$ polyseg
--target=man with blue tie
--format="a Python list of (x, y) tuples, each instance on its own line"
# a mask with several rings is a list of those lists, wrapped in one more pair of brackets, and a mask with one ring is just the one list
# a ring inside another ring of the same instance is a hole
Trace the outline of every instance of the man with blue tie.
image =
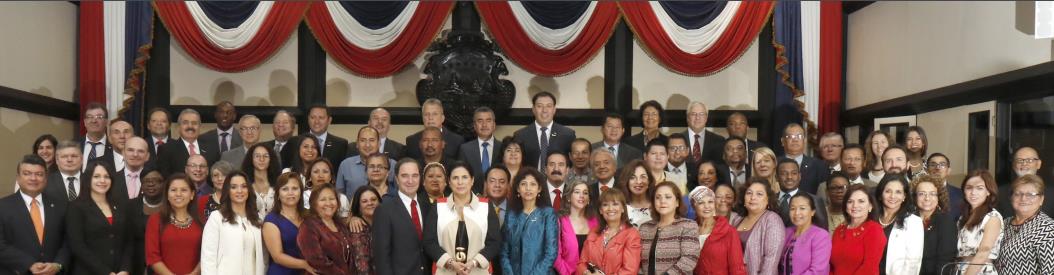
[(47, 187), (45, 161), (36, 155), (25, 155), (17, 165), (17, 183), (20, 191), (0, 199), (0, 247), (0, 274), (55, 274), (63, 270), (70, 261), (70, 252), (64, 241), (65, 215), (66, 201), (61, 198), (54, 198), (42, 191)]
[(488, 107), (479, 107), (474, 111), (473, 118), (473, 128), (478, 138), (460, 145), (458, 152), (458, 159), (467, 163), (471, 166), (474, 175), (473, 193), (482, 194), (484, 190), (484, 183), (486, 180), (486, 173), (493, 164), (500, 163), (496, 157), (501, 155), (493, 153), (503, 145), (494, 138), (493, 134), (496, 127), (495, 116), (493, 110)]
[(617, 164), (617, 169), (621, 169), (625, 164), (633, 160), (642, 158), (643, 154), (638, 148), (631, 146), (625, 146), (621, 140), (625, 131), (623, 116), (611, 113), (606, 116), (601, 129), (603, 136), (603, 141), (592, 144), (592, 150), (603, 149), (609, 150), (616, 156)]

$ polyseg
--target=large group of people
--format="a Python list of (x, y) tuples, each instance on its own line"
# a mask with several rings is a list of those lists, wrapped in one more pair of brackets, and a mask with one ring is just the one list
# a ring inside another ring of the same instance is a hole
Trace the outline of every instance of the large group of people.
[[(508, 138), (495, 137), (495, 112), (483, 106), (473, 113), (474, 137), (464, 137), (444, 127), (443, 103), (431, 98), (422, 104), (423, 130), (408, 137), (405, 145), (389, 138), (390, 112), (377, 107), (351, 142), (328, 131), (332, 119), (326, 106), (310, 107), (307, 131), (296, 136), (294, 114), (281, 110), (273, 116), (274, 140), (260, 142), (261, 120), (253, 115), (238, 116), (236, 106), (226, 101), (215, 106), (216, 129), (200, 134), (201, 114), (188, 108), (173, 118), (164, 108), (149, 111), (148, 133), (136, 137), (129, 122), (108, 118), (104, 104), (91, 103), (82, 115), (87, 133), (75, 141), (60, 141), (50, 135), (41, 136), (17, 165), (16, 192), (0, 201), (0, 274), (518, 274), (892, 274), (1054, 274), (1054, 200), (1044, 200), (1052, 190), (1037, 173), (1043, 162), (1036, 149), (1017, 147), (1012, 162), (1014, 178), (1000, 185), (989, 170), (969, 171), (959, 187), (949, 183), (951, 160), (942, 153), (930, 153), (924, 128), (911, 126), (902, 145), (880, 130), (869, 134), (865, 144), (848, 144), (837, 132), (822, 135), (814, 156), (808, 156), (804, 127), (792, 123), (783, 130), (778, 148), (747, 138), (747, 117), (738, 112), (728, 116), (726, 137), (707, 130), (707, 105), (694, 101), (687, 106), (687, 131), (662, 134), (664, 107), (652, 100), (640, 106), (642, 132), (627, 136), (624, 116), (607, 114), (601, 127), (604, 139), (594, 142), (576, 136), (575, 131), (554, 121), (557, 97), (544, 91), (532, 97), (534, 121)], [(170, 121), (176, 121), (178, 136), (170, 137)]]

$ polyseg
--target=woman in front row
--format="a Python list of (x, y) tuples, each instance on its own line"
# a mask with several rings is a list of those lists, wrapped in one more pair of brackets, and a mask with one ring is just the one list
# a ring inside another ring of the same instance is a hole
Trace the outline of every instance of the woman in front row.
[(147, 264), (153, 270), (154, 274), (188, 274), (201, 272), (199, 267), (202, 232), (202, 222), (195, 207), (195, 187), (183, 173), (173, 173), (168, 179), (163, 190), (165, 201), (158, 212), (150, 216), (147, 223), (145, 234), (145, 256)]
[(543, 175), (532, 167), (523, 167), (513, 180), (512, 197), (508, 202), (508, 209), (502, 231), (504, 239), (501, 255), (502, 274), (532, 275), (545, 274), (554, 274), (553, 265), (557, 257), (558, 252), (559, 226), (557, 220), (557, 215), (551, 206), (548, 192), (543, 191), (545, 182)]
[(600, 217), (598, 227), (590, 233), (584, 244), (577, 268), (578, 274), (589, 275), (605, 274), (610, 275), (633, 275), (638, 274), (641, 252), (641, 239), (637, 230), (630, 224), (626, 209), (627, 201), (625, 195), (618, 189), (612, 189), (607, 192), (603, 192), (598, 200)]
[(429, 211), (424, 222), (424, 250), (435, 262), (435, 274), (488, 274), (492, 263), (500, 251), (501, 237), (497, 215), (491, 208), (486, 198), (480, 198), (472, 193), (473, 178), (469, 166), (465, 163), (459, 162), (452, 165), (448, 182), (452, 193), (447, 197), (437, 199), (434, 211)]
[(870, 195), (866, 186), (862, 184), (848, 185), (846, 193), (846, 199), (843, 205), (843, 213), (846, 223), (837, 227), (832, 235), (832, 251), (838, 251), (830, 256), (830, 275), (879, 275), (879, 263), (886, 245), (886, 238), (881, 225), (876, 222), (874, 209), (876, 205), (875, 199)]
[(641, 244), (641, 274), (651, 275), (672, 274), (690, 274), (697, 263), (699, 254), (698, 227), (695, 222), (681, 217), (684, 215), (686, 207), (681, 204), (682, 198), (679, 187), (672, 182), (666, 181), (657, 185), (654, 189), (652, 214), (653, 219), (641, 225), (639, 230), (642, 237)]
[(558, 257), (554, 265), (557, 273), (564, 275), (574, 274), (577, 269), (581, 251), (585, 241), (588, 237), (589, 232), (596, 228), (598, 223), (594, 204), (590, 200), (588, 183), (580, 181), (573, 181), (565, 184), (566, 195), (562, 198), (564, 207), (559, 210), (560, 236)]
[(876, 208), (877, 215), (887, 237), (887, 246), (880, 265), (880, 274), (899, 275), (920, 273), (923, 254), (924, 233), (923, 222), (919, 216), (912, 214), (915, 203), (913, 197), (908, 195), (910, 190), (905, 174), (894, 173), (885, 175), (875, 190), (875, 196), (881, 200), (881, 206)]
[(266, 256), (264, 252), (260, 227), (261, 223), (256, 207), (255, 196), (252, 192), (247, 175), (239, 170), (229, 174), (225, 181), (220, 209), (216, 211), (220, 215), (210, 215), (203, 231), (201, 250), (201, 271), (202, 275), (219, 274), (265, 274), (266, 268)]
[(786, 229), (785, 243), (783, 248), (783, 252), (780, 258), (779, 274), (796, 275), (810, 275), (829, 274), (831, 250), (831, 239), (827, 230), (817, 226), (821, 222), (816, 215), (817, 208), (812, 195), (805, 192), (799, 192), (790, 199), (789, 208), (789, 215), (793, 226)]
[(305, 211), (302, 202), (302, 193), (303, 187), (300, 174), (295, 172), (285, 172), (277, 178), (277, 194), (274, 198), (274, 208), (265, 216), (262, 230), (264, 243), (271, 260), (267, 269), (267, 275), (288, 275), (303, 274), (305, 270), (314, 273), (314, 272), (303, 258), (296, 241), (300, 226), (303, 220), (302, 215)]
[(736, 229), (744, 248), (744, 261), (749, 274), (776, 274), (777, 272), (785, 235), (785, 228), (779, 215), (776, 211), (775, 196), (767, 179), (759, 177), (751, 177), (748, 181), (739, 197), (736, 211), (732, 214), (731, 223)]
[(1000, 242), (1003, 236), (1003, 219), (1000, 213), (995, 209), (998, 189), (995, 179), (988, 170), (977, 170), (970, 173), (963, 182), (962, 187), (966, 204), (959, 222), (958, 244), (959, 270), (965, 275), (993, 275), (997, 274), (994, 264), (1000, 253)]
[(1054, 274), (1054, 221), (1046, 214), (1039, 210), (1044, 201), (1044, 182), (1040, 177), (1033, 175), (1026, 175), (1015, 179), (1011, 187), (1012, 192), (1011, 197), (1014, 216), (1006, 218), (1004, 222), (1002, 245), (1002, 251), (996, 265), (1000, 274)]
[(954, 268), (943, 268), (954, 261), (958, 239), (957, 233), (958, 229), (949, 212), (948, 192), (940, 177), (933, 175), (921, 174), (912, 181), (912, 188), (918, 210), (918, 215), (922, 218), (924, 226), (924, 240), (920, 274), (953, 274)]
[(327, 184), (316, 185), (309, 200), (311, 206), (297, 236), (297, 243), (305, 259), (311, 267), (315, 269), (317, 274), (371, 274), (369, 270), (357, 270), (352, 273), (352, 257), (360, 251), (356, 248), (369, 244), (353, 243), (349, 229), (344, 220), (337, 213), (341, 206), (337, 198), (337, 192), (333, 184)]
[(132, 211), (125, 210), (125, 200), (115, 199), (111, 194), (111, 175), (114, 173), (110, 165), (102, 161), (89, 162), (81, 179), (81, 192), (77, 198), (69, 204), (66, 216), (67, 242), (73, 255), (75, 269), (71, 269), (71, 274), (113, 274), (118, 273), (127, 274), (131, 269), (131, 236), (129, 231)]
[[(729, 224), (726, 217), (717, 215), (716, 193), (705, 186), (700, 184), (689, 195), (695, 209), (696, 219), (699, 225), (698, 237), (701, 247), (699, 259), (694, 270), (696, 275), (723, 275), (727, 274), (736, 275), (745, 275), (746, 271), (743, 259), (742, 245), (738, 235), (733, 227)], [(720, 186), (728, 186), (726, 183)]]

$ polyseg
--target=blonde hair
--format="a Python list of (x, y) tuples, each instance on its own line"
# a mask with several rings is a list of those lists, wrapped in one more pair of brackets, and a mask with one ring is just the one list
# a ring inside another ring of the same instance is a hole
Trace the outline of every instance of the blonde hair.
[(753, 151), (754, 156), (752, 159), (751, 167), (755, 174), (751, 176), (758, 176), (756, 173), (757, 170), (754, 164), (760, 157), (770, 158), (772, 160), (774, 167), (772, 174), (768, 177), (764, 178), (768, 181), (771, 190), (775, 192), (779, 192), (780, 188), (776, 175), (776, 169), (775, 169), (778, 160), (774, 152), (770, 148), (766, 147), (760, 147)]

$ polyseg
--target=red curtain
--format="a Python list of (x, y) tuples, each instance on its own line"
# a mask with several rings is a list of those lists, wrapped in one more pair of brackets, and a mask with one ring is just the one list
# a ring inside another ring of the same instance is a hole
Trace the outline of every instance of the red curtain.
[(774, 2), (764, 1), (758, 1), (742, 2), (734, 18), (727, 28), (715, 44), (707, 50), (699, 54), (692, 54), (681, 51), (669, 38), (660, 24), (648, 2), (627, 1), (618, 3), (627, 22), (636, 35), (637, 39), (644, 44), (645, 48), (655, 60), (673, 71), (684, 74), (696, 76), (711, 74), (719, 71), (737, 60), (757, 37), (759, 32), (764, 26), (772, 10)]
[(842, 108), (843, 48), (842, 2), (838, 1), (821, 2), (820, 68), (819, 101), (818, 128), (820, 133), (833, 132), (841, 132), (840, 119), (840, 113)]
[(156, 11), (171, 34), (184, 50), (195, 60), (205, 66), (218, 71), (229, 72), (239, 72), (248, 70), (260, 64), (270, 58), (273, 53), (278, 50), (296, 29), (311, 2), (284, 1), (276, 2), (267, 15), (259, 31), (248, 44), (241, 48), (230, 50), (219, 48), (212, 44), (200, 31), (183, 1), (154, 1)]
[[(106, 104), (106, 86), (105, 51), (103, 11), (103, 1), (86, 1), (79, 4), (78, 33), (78, 89), (81, 114), (83, 114), (87, 104), (95, 102)], [(86, 131), (82, 120), (78, 122), (80, 135), (83, 135)]]
[(417, 8), (415, 13), (403, 32), (388, 46), (375, 50), (369, 50), (358, 47), (345, 39), (335, 25), (325, 4), (321, 2), (313, 2), (307, 14), (307, 23), (314, 35), (328, 55), (349, 70), (357, 74), (368, 77), (384, 77), (389, 76), (397, 72), (413, 61), (426, 49), (443, 25), (455, 2), (444, 1), (442, 2), (421, 2)]
[(572, 43), (558, 50), (552, 50), (536, 45), (520, 26), (507, 2), (499, 1), (480, 1), (475, 4), (482, 20), (486, 25), (490, 35), (502, 49), (504, 55), (524, 69), (532, 73), (545, 76), (557, 76), (573, 72), (591, 60), (606, 43), (612, 32), (619, 16), (617, 4), (613, 2), (599, 2), (584, 29)]

